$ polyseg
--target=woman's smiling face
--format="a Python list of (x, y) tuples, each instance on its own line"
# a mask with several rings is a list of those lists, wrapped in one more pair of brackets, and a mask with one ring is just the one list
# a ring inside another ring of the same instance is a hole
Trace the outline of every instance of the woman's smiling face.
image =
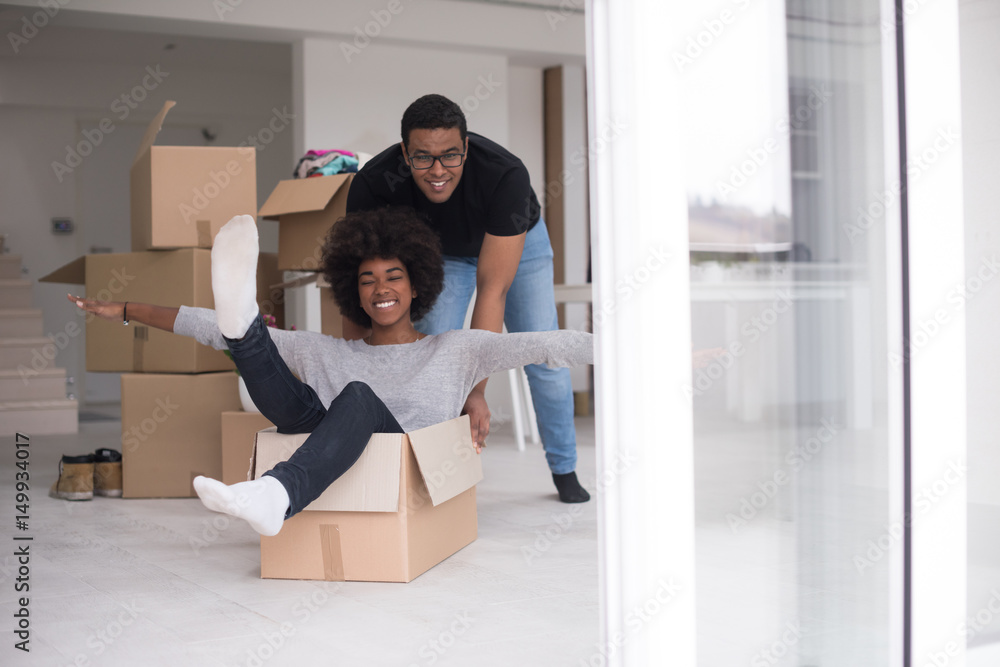
[(371, 258), (363, 261), (358, 268), (358, 283), (359, 295), (362, 307), (372, 320), (374, 326), (388, 327), (397, 324), (403, 317), (409, 322), (411, 301), (417, 296), (411, 285), (405, 265), (397, 258)]

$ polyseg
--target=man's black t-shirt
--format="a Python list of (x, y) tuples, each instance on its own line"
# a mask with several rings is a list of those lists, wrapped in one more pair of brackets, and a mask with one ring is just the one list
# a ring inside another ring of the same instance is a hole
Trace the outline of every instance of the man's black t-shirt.
[(500, 236), (513, 236), (530, 230), (540, 219), (540, 207), (530, 182), (527, 170), (519, 159), (501, 146), (480, 135), (469, 132), (469, 147), (461, 177), (451, 197), (444, 203), (436, 204), (429, 201), (416, 185), (399, 144), (395, 144), (368, 161), (353, 179), (348, 196), (347, 212), (371, 209), (389, 205), (411, 206), (425, 217), (441, 238), (443, 254), (455, 256), (478, 257), (485, 233)]

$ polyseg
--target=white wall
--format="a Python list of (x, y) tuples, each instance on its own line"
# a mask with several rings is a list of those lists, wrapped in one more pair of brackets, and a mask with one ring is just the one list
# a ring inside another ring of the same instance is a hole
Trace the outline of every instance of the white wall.
[[(154, 60), (125, 52), (96, 58), (84, 51), (68, 57), (61, 54), (57, 42), (114, 42), (116, 33), (52, 28), (39, 34), (18, 56), (0, 58), (0, 122), (5, 130), (0, 135), (0, 196), (6, 205), (0, 228), (8, 237), (9, 252), (22, 254), (27, 278), (35, 280), (99, 245), (118, 251), (130, 251), (129, 225), (128, 171), (144, 127), (167, 98), (179, 102), (165, 123), (164, 135), (200, 139), (200, 128), (207, 127), (219, 135), (213, 145), (236, 145), (267, 126), (274, 108), (290, 107), (290, 47), (219, 41), (144, 37), (144, 41), (175, 41), (179, 48), (166, 52), (157, 49)], [(88, 393), (84, 364), (84, 335), (78, 335), (61, 349), (54, 363), (77, 379), (76, 395), (89, 401), (118, 400), (117, 380), (113, 375), (97, 378)], [(291, 129), (277, 134), (258, 156), (258, 197), (262, 201), (280, 179), (289, 177), (294, 163)], [(34, 284), (35, 306), (43, 309), (45, 333), (57, 334), (77, 317), (63, 296), (69, 291), (80, 292), (79, 286)], [(81, 128), (92, 127), (106, 117), (119, 132), (107, 134), (71, 173), (55, 174), (52, 162), (66, 162), (68, 149), (82, 141)], [(148, 65), (166, 75), (133, 110), (113, 102), (142, 82)], [(49, 222), (52, 217), (71, 217), (77, 222), (77, 232), (68, 236), (52, 235)], [(236, 52), (249, 63), (258, 49), (270, 65), (249, 72), (227, 57), (227, 52)], [(276, 250), (276, 224), (264, 224), (261, 243), (265, 250)], [(188, 61), (191, 53), (206, 50), (215, 57), (199, 57), (197, 67)], [(126, 135), (134, 138), (132, 143), (122, 140)], [(79, 188), (85, 179), (87, 193)]]
[(508, 104), (509, 136), (507, 148), (522, 160), (529, 172), (532, 186), (544, 208), (545, 203), (544, 192), (545, 188), (544, 155), (544, 91), (543, 70), (539, 67), (511, 65), (508, 68)]
[[(996, 121), (996, 111), (1000, 106), (1000, 12), (1000, 0), (960, 2), (960, 21), (962, 80), (963, 169), (964, 177), (967, 280), (977, 277), (977, 271), (984, 270), (982, 286), (967, 302), (967, 398), (969, 481), (968, 492), (970, 502), (1000, 505), (1000, 448), (997, 444), (997, 434), (1000, 430), (997, 407), (1000, 403), (1000, 356), (997, 352), (997, 335), (1000, 330), (1000, 280), (986, 262), (1000, 261), (1000, 216), (996, 204), (996, 188), (1000, 178), (1000, 163), (996, 158), (1000, 145), (1000, 126)], [(979, 283), (974, 281), (967, 284), (970, 296)], [(941, 224), (960, 224), (960, 220), (948, 220)]]
[(296, 44), (293, 59), (296, 70), (295, 103), (302, 143), (298, 148), (346, 147), (375, 154), (400, 139), (399, 130), (402, 113), (409, 104), (424, 94), (439, 93), (458, 103), (466, 113), (469, 128), (502, 144), (508, 141), (508, 89), (507, 58), (500, 55), (464, 53), (439, 49), (407, 47), (375, 42), (348, 61), (342, 53), (339, 40), (309, 38)]

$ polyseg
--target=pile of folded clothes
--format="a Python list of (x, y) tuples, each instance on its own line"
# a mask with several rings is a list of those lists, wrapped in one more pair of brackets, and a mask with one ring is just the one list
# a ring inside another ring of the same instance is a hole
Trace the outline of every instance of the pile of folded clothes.
[(332, 150), (309, 150), (299, 161), (293, 173), (294, 178), (300, 179), (309, 177), (330, 175), (344, 173), (357, 173), (364, 155), (344, 150), (334, 149)]

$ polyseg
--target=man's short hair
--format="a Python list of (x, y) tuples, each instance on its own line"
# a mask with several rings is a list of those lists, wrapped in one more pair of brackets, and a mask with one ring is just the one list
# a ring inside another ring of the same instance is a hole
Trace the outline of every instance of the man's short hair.
[(430, 228), (413, 208), (398, 206), (350, 212), (331, 227), (323, 248), (323, 272), (331, 287), (331, 293), (342, 314), (362, 327), (370, 328), (371, 320), (360, 304), (358, 270), (363, 261), (374, 258), (399, 259), (405, 267), (412, 287), (418, 294), (411, 302), (410, 315), (413, 321), (419, 320), (432, 308), (444, 285), (444, 271), (440, 243), (437, 234)]
[(466, 119), (462, 110), (458, 105), (442, 95), (434, 94), (429, 94), (421, 97), (412, 103), (404, 112), (401, 123), (401, 137), (405, 146), (409, 147), (410, 132), (415, 129), (445, 129), (458, 128), (463, 144), (467, 136), (467, 128)]

